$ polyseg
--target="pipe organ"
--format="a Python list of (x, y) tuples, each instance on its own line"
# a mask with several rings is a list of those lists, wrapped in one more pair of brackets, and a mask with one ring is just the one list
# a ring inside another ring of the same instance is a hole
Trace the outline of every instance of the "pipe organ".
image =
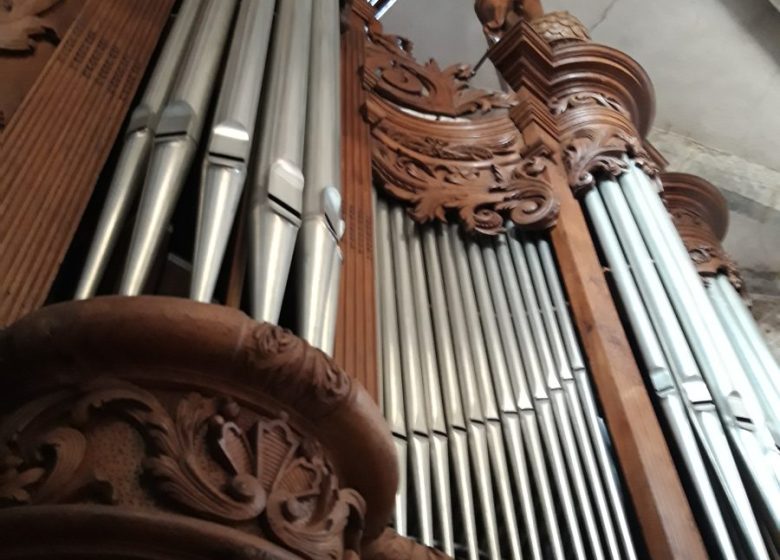
[[(718, 189), (698, 177), (664, 170), (667, 162), (645, 139), (653, 118), (653, 85), (639, 64), (615, 49), (592, 42), (581, 22), (566, 12), (545, 13), (538, 1), (477, 0), (474, 7), (488, 40), (487, 54), (507, 87), (502, 93), (474, 88), (470, 66), (417, 62), (409, 40), (386, 33), (378, 20), (393, 0), (179, 0), (168, 24), (148, 13), (149, 32), (161, 33), (157, 51), (132, 45), (147, 0), (87, 0), (24, 103), (40, 108), (60, 81), (83, 89), (85, 98), (65, 110), (64, 123), (83, 119), (93, 99), (128, 115), (122, 135), (116, 117), (96, 153), (74, 125), (53, 140), (37, 135), (39, 122), (23, 103), (0, 136), (0, 234), (9, 233), (0, 249), (0, 369), (0, 543), (0, 557), (357, 559), (767, 559), (780, 557), (780, 370), (749, 311), (749, 299), (738, 270), (721, 245), (729, 211)], [(147, 73), (136, 94), (115, 99), (90, 68), (111, 68), (110, 51)], [(58, 214), (59, 188), (35, 175), (40, 166), (62, 173), (76, 199)], [(113, 25), (116, 38), (89, 39), (112, 10), (129, 26)], [(72, 159), (92, 166), (76, 174), (56, 154), (72, 146)], [(27, 129), (36, 145), (10, 143)], [(66, 238), (47, 246), (39, 232)], [(69, 65), (82, 73), (77, 80), (58, 68)], [(38, 214), (48, 220), (37, 225), (23, 217)]]

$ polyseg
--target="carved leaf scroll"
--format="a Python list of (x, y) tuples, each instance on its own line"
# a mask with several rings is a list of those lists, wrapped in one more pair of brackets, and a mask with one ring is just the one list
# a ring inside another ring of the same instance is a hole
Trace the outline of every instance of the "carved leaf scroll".
[(39, 14), (51, 8), (62, 0), (0, 0), (0, 50), (21, 51), (31, 51), (34, 47), (33, 37), (48, 32), (53, 33), (56, 39), (56, 31), (48, 20)]
[(374, 151), (374, 168), (383, 181), (383, 188), (394, 197), (410, 204), (409, 213), (417, 222), (424, 223), (436, 220), (447, 222), (448, 214), (455, 213), (466, 231), (494, 235), (502, 231), (504, 222), (508, 220), (525, 229), (544, 229), (554, 224), (558, 211), (558, 204), (549, 186), (542, 177), (545, 167), (545, 159), (541, 157), (523, 159), (516, 151), (517, 146), (512, 141), (491, 145), (456, 144), (433, 138), (414, 138), (400, 131), (392, 131), (378, 127), (373, 130), (377, 140)]
[(473, 72), (467, 64), (456, 64), (441, 70), (433, 58), (424, 64), (418, 63), (412, 56), (412, 43), (408, 39), (383, 33), (377, 21), (369, 26), (364, 73), (364, 81), (367, 88), (400, 105), (427, 114), (459, 117), (475, 113), (485, 113), (498, 108), (507, 108), (517, 103), (513, 95), (473, 88), (468, 84)]
[[(358, 551), (366, 504), (355, 490), (339, 488), (338, 480), (320, 445), (294, 431), (283, 412), (278, 418), (246, 417), (235, 400), (192, 393), (179, 399), (173, 416), (155, 395), (128, 382), (105, 378), (82, 385), (75, 393), (29, 406), (6, 418), (0, 429), (0, 506), (33, 503), (58, 503), (75, 501), (87, 491), (104, 503), (113, 502), (113, 483), (123, 484), (112, 471), (98, 476), (91, 463), (89, 447), (94, 427), (114, 419), (131, 425), (146, 443), (145, 455), (138, 458), (143, 468), (144, 485), (157, 499), (202, 518), (229, 524), (257, 520), (278, 543), (311, 560), (340, 560), (347, 546)], [(52, 423), (50, 418), (62, 418)]]

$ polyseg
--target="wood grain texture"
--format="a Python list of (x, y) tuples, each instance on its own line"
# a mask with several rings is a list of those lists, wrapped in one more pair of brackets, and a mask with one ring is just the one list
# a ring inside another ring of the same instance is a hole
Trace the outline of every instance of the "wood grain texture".
[(42, 305), (88, 201), (97, 178), (113, 144), (175, 0), (88, 0), (4, 132), (0, 145), (0, 326), (6, 325)]
[(345, 15), (346, 29), (342, 36), (341, 64), (342, 118), (342, 191), (343, 217), (346, 227), (341, 243), (343, 258), (334, 356), (338, 364), (362, 383), (373, 398), (378, 401), (376, 311), (374, 267), (371, 148), (368, 125), (362, 117), (366, 94), (363, 88), (361, 75), (365, 59), (365, 39), (364, 26), (368, 18), (373, 18), (372, 10), (366, 2), (357, 1)]

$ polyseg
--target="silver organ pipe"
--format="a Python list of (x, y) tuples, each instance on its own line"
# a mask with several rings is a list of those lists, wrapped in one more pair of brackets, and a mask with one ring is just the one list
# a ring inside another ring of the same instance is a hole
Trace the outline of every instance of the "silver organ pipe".
[(338, 245), (342, 232), (340, 183), (341, 149), (339, 70), (340, 47), (339, 0), (316, 0), (313, 4), (308, 103), (304, 166), (305, 184), (302, 203), (302, 220), (296, 253), (297, 272), (295, 281), (298, 298), (298, 331), (302, 337), (330, 354), (334, 342), (336, 313), (342, 256)]
[(211, 301), (228, 241), (247, 177), (247, 168), (257, 115), (274, 10), (274, 0), (245, 0), (240, 7), (213, 120), (201, 177), (200, 198), (190, 286), (190, 297), (198, 301)]
[(571, 317), (569, 312), (552, 250), (548, 241), (542, 238), (537, 241), (537, 246), (554, 307), (555, 315), (572, 372), (584, 407), (586, 421), (599, 466), (602, 475), (622, 546), (623, 557), (627, 559), (636, 559), (637, 555), (622, 496), (619, 480), (612, 461), (598, 412), (596, 401)]
[(777, 538), (780, 526), (780, 455), (770, 432), (761, 406), (707, 296), (703, 285), (651, 181), (637, 168), (632, 166), (630, 173), (620, 179), (628, 204), (650, 252), (707, 384), (741, 467), (757, 490), (773, 539)]
[[(278, 322), (289, 282), (298, 297), (287, 305), (286, 315), (299, 335), (330, 354), (334, 346), (341, 264), (340, 238), (343, 231), (340, 194), (340, 10), (338, 0), (184, 0), (140, 103), (132, 115), (124, 146), (75, 297), (93, 297), (142, 181), (143, 190), (118, 290), (123, 295), (140, 295), (158, 269), (160, 249), (181, 198), (189, 208), (193, 197), (181, 197), (200, 143), (205, 157), (198, 177), (200, 188), (188, 293), (194, 300), (213, 302), (221, 272), (230, 267), (231, 282), (243, 274), (242, 259), (247, 254), (250, 308), (256, 319)], [(222, 265), (231, 235), (237, 248), (228, 266)], [(235, 220), (243, 197), (247, 220)], [(289, 275), (294, 258), (297, 262), (293, 275)], [(239, 247), (245, 237), (249, 249)], [(174, 219), (175, 226), (187, 221)]]
[[(618, 237), (611, 225), (604, 204), (598, 191), (594, 189), (585, 194), (584, 202), (595, 228), (600, 245), (604, 253), (634, 333), (649, 381), (663, 410), (680, 453), (686, 465), (721, 552), (725, 558), (737, 558), (715, 494), (707, 474), (706, 466), (700, 454), (693, 429), (688, 419), (678, 385), (675, 381), (629, 268), (621, 249)], [(706, 395), (696, 395), (692, 390), (686, 390), (690, 409), (709, 400)]]
[(249, 201), (249, 286), (252, 316), (259, 321), (278, 322), (291, 264), (297, 235), (301, 222), (304, 189), (303, 162), (311, 30), (312, 0), (279, 0), (277, 8), (276, 27), (271, 48), (267, 82), (261, 120), (261, 134), (256, 146), (253, 189)]
[[(750, 383), (748, 362), (740, 363), (714, 311), (724, 312), (722, 292), (710, 289), (714, 309), (651, 180), (631, 162), (630, 170), (617, 181), (605, 178), (584, 196), (583, 204), (614, 281), (618, 299), (622, 304), (650, 384), (667, 419), (668, 427), (690, 479), (720, 554), (725, 558), (769, 558), (759, 522), (768, 519), (769, 533), (776, 535), (777, 453), (766, 418)], [(760, 496), (759, 520), (751, 503), (749, 490)], [(742, 483), (746, 476), (749, 481), (748, 488)]]
[(143, 190), (119, 291), (123, 295), (139, 295), (143, 289), (164, 234), (185, 182), (201, 136), (223, 49), (227, 41), (236, 5), (236, 0), (209, 0), (198, 23), (169, 99), (160, 116)]
[(188, 44), (197, 18), (206, 0), (184, 0), (179, 11), (138, 106), (132, 111), (121, 154), (117, 163), (107, 195), (75, 294), (73, 299), (86, 299), (95, 295), (130, 208), (136, 198), (142, 183), (160, 114), (176, 78), (177, 70)]
[(631, 218), (631, 213), (625, 198), (618, 185), (611, 181), (603, 181), (598, 188), (605, 203), (615, 230), (621, 241), (627, 259), (647, 311), (689, 414), (690, 421), (698, 435), (699, 444), (705, 452), (710, 467), (715, 473), (721, 491), (727, 498), (733, 511), (738, 512), (736, 519), (746, 541), (750, 543), (756, 557), (763, 557), (760, 534), (735, 462), (731, 455), (727, 438), (714, 407), (711, 393), (704, 381), (700, 370), (667, 294), (637, 225)]
[[(424, 542), (431, 537), (431, 520), (420, 517), (429, 507), (448, 508), (453, 518), (449, 528), (433, 515), (432, 542), (459, 557), (522, 558), (637, 558), (637, 554), (609, 444), (601, 431), (598, 410), (568, 312), (552, 254), (544, 238), (522, 238), (514, 230), (491, 241), (461, 237), (458, 225), (414, 225), (401, 206), (380, 196), (377, 201), (377, 238), (390, 242), (377, 244), (377, 277), (383, 345), (382, 364), (385, 414), (401, 447), (408, 445), (408, 434), (415, 431), (427, 440), (428, 461), (400, 463), (409, 486), (398, 506), (407, 508), (396, 515), (406, 533)], [(411, 381), (402, 363), (419, 378), (414, 391), (425, 395), (425, 416), (403, 400), (418, 398), (407, 387)], [(448, 481), (436, 468), (444, 452), (449, 455)], [(430, 486), (424, 490), (416, 487), (423, 481)], [(431, 477), (419, 476), (422, 467)], [(450, 498), (441, 500), (445, 487)], [(573, 485), (579, 476), (579, 493)]]

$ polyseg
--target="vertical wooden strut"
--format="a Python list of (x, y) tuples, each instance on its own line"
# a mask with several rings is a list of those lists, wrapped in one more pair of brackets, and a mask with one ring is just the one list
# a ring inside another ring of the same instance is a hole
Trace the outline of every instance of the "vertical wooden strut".
[[(651, 558), (662, 559), (679, 558), (696, 559), (708, 557), (612, 297), (580, 205), (570, 186), (572, 165), (584, 159), (579, 150), (585, 143), (579, 138), (565, 137), (561, 127), (562, 119), (555, 109), (563, 101), (566, 108), (610, 105), (614, 99), (585, 92), (575, 76), (567, 86), (562, 51), (568, 51), (571, 59), (575, 49), (570, 42), (557, 51), (547, 44), (543, 28), (520, 20), (488, 53), (501, 75), (518, 94), (519, 104), (510, 110), (510, 116), (522, 133), (529, 154), (547, 159), (547, 178), (560, 204), (559, 220), (551, 235), (574, 316), (591, 368), (615, 448)], [(591, 160), (603, 162), (606, 150), (630, 152), (632, 147), (615, 141), (606, 130), (610, 145), (597, 145), (592, 151)], [(599, 57), (614, 59), (614, 50), (589, 44), (585, 55), (591, 57), (593, 73), (599, 71)], [(590, 129), (584, 137), (592, 141), (595, 137)], [(596, 166), (590, 163), (582, 169), (590, 172)], [(584, 31), (574, 29), (573, 36)]]
[(360, 380), (373, 398), (378, 400), (373, 230), (371, 150), (368, 125), (363, 118), (365, 98), (361, 75), (365, 58), (365, 24), (373, 18), (373, 10), (367, 2), (355, 0), (345, 13), (346, 30), (342, 34), (341, 64), (342, 86), (342, 198), (345, 229), (341, 245), (344, 259), (342, 271), (334, 357), (339, 365)]

